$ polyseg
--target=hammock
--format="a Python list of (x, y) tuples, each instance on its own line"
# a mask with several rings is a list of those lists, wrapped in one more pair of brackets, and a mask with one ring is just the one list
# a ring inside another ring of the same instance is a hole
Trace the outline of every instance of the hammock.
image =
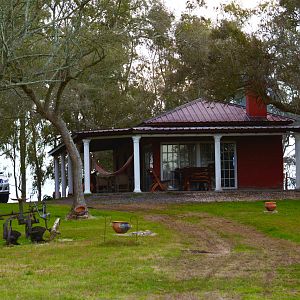
[(101, 177), (112, 177), (120, 174), (124, 172), (132, 162), (133, 158), (133, 155), (131, 155), (123, 166), (118, 170), (114, 172), (109, 172), (105, 170), (102, 166), (97, 163), (95, 159), (94, 160), (95, 167), (96, 171), (100, 174)]

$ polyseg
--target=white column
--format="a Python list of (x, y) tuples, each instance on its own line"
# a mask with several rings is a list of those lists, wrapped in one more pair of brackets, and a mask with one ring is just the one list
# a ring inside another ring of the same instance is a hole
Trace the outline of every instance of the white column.
[(54, 195), (55, 199), (58, 199), (60, 197), (59, 188), (60, 188), (59, 183), (59, 162), (58, 157), (54, 157), (54, 169), (55, 185), (55, 191)]
[(66, 172), (65, 157), (65, 153), (62, 153), (61, 156), (61, 175), (62, 191), (62, 195), (60, 196), (65, 197), (66, 197)]
[(223, 136), (219, 135), (215, 135), (214, 138), (215, 157), (215, 191), (222, 191), (221, 182), (221, 137)]
[(73, 171), (71, 158), (69, 154), (68, 155), (68, 194), (71, 195), (73, 194)]
[(89, 194), (91, 193), (90, 188), (90, 155), (89, 146), (90, 140), (86, 139), (83, 140), (84, 148), (84, 194)]
[(300, 189), (300, 135), (299, 133), (295, 133), (294, 135), (295, 139), (295, 149), (296, 167), (296, 189)]
[(140, 151), (139, 142), (141, 138), (141, 136), (133, 136), (132, 139), (133, 139), (134, 157), (134, 192), (137, 193), (141, 192), (140, 185)]

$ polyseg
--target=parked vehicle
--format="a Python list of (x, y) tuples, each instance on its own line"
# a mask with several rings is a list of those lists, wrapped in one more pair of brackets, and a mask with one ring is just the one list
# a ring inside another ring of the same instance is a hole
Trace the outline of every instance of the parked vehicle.
[(0, 203), (7, 203), (9, 198), (9, 180), (7, 176), (6, 177), (3, 171), (0, 171)]

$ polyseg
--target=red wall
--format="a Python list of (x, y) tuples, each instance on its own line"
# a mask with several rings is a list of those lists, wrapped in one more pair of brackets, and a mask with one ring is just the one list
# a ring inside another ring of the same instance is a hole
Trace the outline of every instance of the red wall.
[(238, 176), (238, 188), (270, 188), (283, 189), (283, 159), (282, 140), (281, 136), (262, 136), (252, 137), (248, 136), (246, 137), (240, 137), (236, 139), (237, 143), (237, 154)]

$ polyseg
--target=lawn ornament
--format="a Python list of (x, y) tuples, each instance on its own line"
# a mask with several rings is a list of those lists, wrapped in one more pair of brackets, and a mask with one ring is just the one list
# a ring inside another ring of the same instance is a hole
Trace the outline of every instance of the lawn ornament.
[[(104, 233), (103, 238), (104, 244), (106, 241), (106, 237), (107, 225), (109, 221), (109, 223), (114, 231), (115, 231), (117, 236), (125, 236), (125, 233), (134, 226), (131, 225), (133, 220), (135, 220), (135, 227), (138, 232), (139, 228), (139, 222), (137, 217), (135, 216), (131, 216), (129, 222), (125, 221), (112, 221), (112, 217), (110, 216), (105, 216), (104, 219)], [(138, 239), (138, 235), (130, 235), (135, 237), (135, 238), (136, 243)]]
[(112, 223), (112, 227), (116, 233), (122, 234), (127, 232), (131, 227), (131, 226), (128, 222), (122, 221), (113, 221)]
[(267, 210), (268, 211), (274, 211), (276, 208), (276, 202), (270, 201), (269, 202), (265, 202), (265, 207)]
[[(0, 219), (7, 217), (3, 225), (3, 238), (6, 242), (7, 245), (18, 245), (18, 239), (22, 234), (16, 230), (13, 230), (12, 225), (13, 221), (16, 219), (19, 225), (25, 225), (25, 236), (33, 242), (39, 243), (40, 242), (44, 242), (43, 236), (46, 230), (47, 230), (51, 233), (50, 240), (54, 239), (57, 234), (59, 234), (58, 227), (60, 222), (58, 217), (54, 223), (54, 226), (51, 228), (48, 227), (48, 222), (50, 218), (50, 213), (47, 213), (46, 203), (47, 202), (43, 201), (41, 206), (35, 203), (30, 203), (28, 211), (24, 211), (24, 205), (25, 199), (17, 199), (19, 206), (19, 212), (13, 212), (6, 214), (0, 215)], [(41, 223), (38, 218), (39, 217), (44, 220), (44, 226), (33, 226), (33, 224)]]

